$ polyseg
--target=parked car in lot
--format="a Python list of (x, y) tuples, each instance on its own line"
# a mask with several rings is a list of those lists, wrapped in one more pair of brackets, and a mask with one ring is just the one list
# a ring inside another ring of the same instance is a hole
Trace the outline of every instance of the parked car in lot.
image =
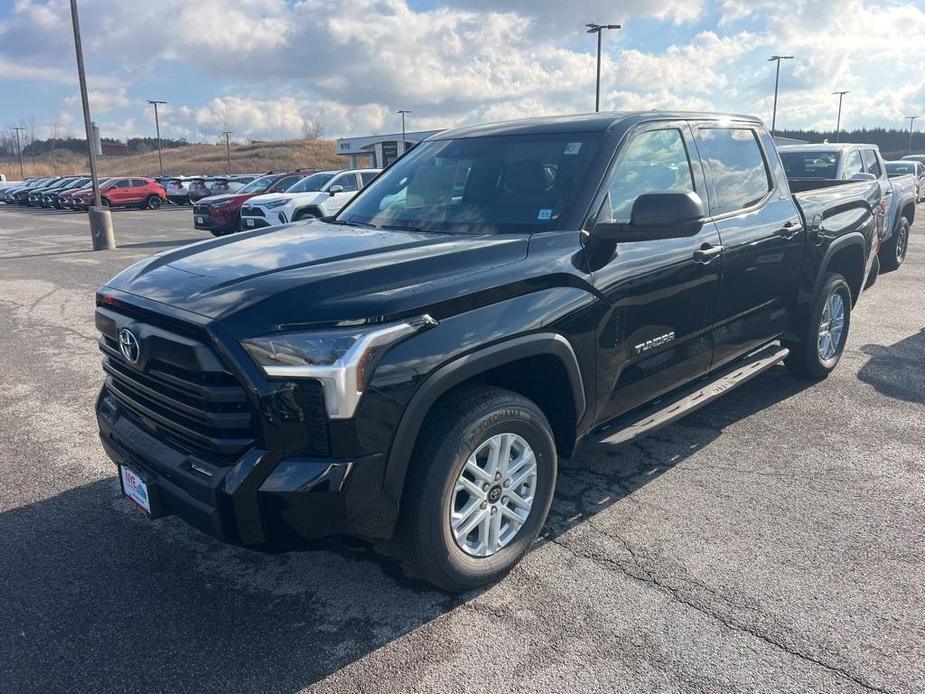
[(210, 231), (215, 237), (238, 231), (240, 226), (240, 212), (242, 204), (246, 201), (264, 193), (284, 192), (304, 177), (302, 173), (275, 173), (258, 178), (245, 185), (234, 193), (215, 195), (200, 199), (193, 208), (194, 228)]
[(15, 196), (21, 192), (26, 191), (40, 184), (48, 179), (42, 178), (34, 178), (23, 181), (16, 185), (13, 185), (0, 189), (0, 202), (7, 204), (16, 204), (17, 201)]
[(825, 187), (841, 181), (872, 179), (879, 181), (883, 195), (885, 220), (879, 255), (880, 266), (886, 270), (895, 270), (903, 263), (907, 252), (910, 228), (915, 219), (916, 191), (912, 178), (890, 181), (878, 148), (874, 145), (843, 143), (818, 145), (788, 145), (780, 148), (781, 157), (794, 191), (808, 190), (818, 187)]
[(28, 206), (29, 202), (29, 196), (46, 187), (53, 185), (60, 177), (48, 177), (50, 178), (39, 179), (30, 185), (14, 190), (11, 196), (11, 202), (15, 204)]
[(846, 342), (852, 313), (876, 258), (882, 193), (877, 181), (858, 181), (791, 195), (775, 145), (759, 119), (735, 115), (648, 112), (543, 118), (444, 131), (420, 143), (327, 221), (316, 219), (172, 250), (131, 266), (98, 290), (96, 318), (106, 378), (96, 406), (102, 444), (119, 471), (123, 492), (151, 517), (173, 514), (225, 541), (263, 549), (298, 547), (307, 538), (344, 533), (375, 541), (396, 535), (408, 571), (448, 590), (466, 590), (499, 579), (525, 554), (544, 524), (556, 484), (557, 460), (587, 436), (623, 444), (682, 417), (781, 361), (802, 378), (823, 379), (837, 366)]
[[(166, 200), (166, 193), (163, 187), (151, 178), (143, 178), (115, 177), (100, 185), (101, 203), (103, 207), (116, 207), (131, 206), (146, 207), (150, 209), (158, 209)], [(72, 197), (75, 209), (86, 209), (94, 204), (94, 197), (91, 189)]]
[(40, 196), (39, 205), (44, 208), (50, 208), (61, 209), (60, 198), (61, 194), (71, 190), (79, 189), (91, 183), (90, 177), (86, 176), (62, 180), (55, 186), (44, 190)]
[(925, 166), (922, 162), (911, 160), (906, 161), (889, 161), (885, 162), (885, 167), (890, 180), (908, 175), (913, 177), (915, 181), (916, 193), (916, 203), (925, 197)]
[(241, 211), (241, 228), (245, 230), (279, 225), (294, 221), (334, 214), (344, 206), (350, 199), (379, 173), (378, 168), (357, 170), (316, 172), (302, 179), (283, 194), (269, 194), (256, 197), (248, 201)]
[[(85, 184), (78, 188), (63, 191), (59, 196), (59, 203), (63, 209), (74, 209), (72, 210), (86, 209), (87, 205), (82, 205), (83, 196), (89, 196), (90, 204), (92, 204), (93, 193), (92, 184), (92, 180), (88, 180)], [(107, 182), (113, 180), (113, 177), (99, 177), (98, 182), (102, 189)]]
[(190, 204), (189, 193), (189, 185), (193, 179), (177, 178), (171, 178), (164, 185), (168, 201), (172, 204), (177, 205), (185, 205)]

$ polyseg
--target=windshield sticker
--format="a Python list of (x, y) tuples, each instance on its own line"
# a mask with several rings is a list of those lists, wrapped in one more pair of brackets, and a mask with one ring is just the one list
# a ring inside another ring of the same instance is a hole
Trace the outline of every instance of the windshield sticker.
[(539, 210), (538, 217), (537, 216), (538, 221), (547, 221), (551, 219), (553, 211), (551, 208), (544, 208)]
[(581, 149), (582, 143), (580, 142), (571, 142), (573, 143), (568, 143), (564, 151), (564, 155), (577, 155)]

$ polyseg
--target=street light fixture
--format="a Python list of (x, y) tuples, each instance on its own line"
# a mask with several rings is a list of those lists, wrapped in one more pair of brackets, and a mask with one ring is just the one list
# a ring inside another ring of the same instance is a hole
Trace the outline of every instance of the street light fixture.
[(406, 109), (400, 109), (395, 113), (401, 114), (402, 130), (402, 153), (404, 153), (406, 146), (406, 121), (405, 123), (406, 114), (412, 113), (413, 111)]
[(600, 25), (595, 23), (586, 23), (587, 33), (597, 33), (597, 70), (596, 89), (595, 112), (600, 112), (600, 92), (601, 70), (602, 34), (602, 30), (608, 29), (622, 29), (621, 25), (615, 24)]
[(844, 91), (837, 91), (831, 94), (839, 96), (839, 101), (837, 121), (835, 136), (836, 143), (839, 143), (840, 123), (842, 110), (842, 106), (843, 100), (844, 95), (851, 92), (846, 90)]
[(776, 116), (778, 97), (780, 70), (780, 64), (782, 60), (789, 60), (794, 58), (794, 56), (774, 55), (768, 59), (769, 62), (776, 61), (776, 72), (774, 96), (771, 133), (772, 137), (776, 134)]
[(107, 208), (102, 208), (97, 170), (96, 153), (93, 143), (92, 127), (81, 40), (77, 0), (70, 0), (70, 4), (80, 90), (89, 155), (94, 204), (88, 211), (91, 235), (92, 250), (115, 249), (115, 243), (110, 212)]
[(166, 105), (167, 101), (157, 100), (149, 100), (146, 102), (154, 106), (154, 110), (156, 127), (157, 145), (160, 174), (163, 178), (164, 173), (162, 157), (161, 140), (159, 129), (158, 106), (160, 104)]
[(914, 127), (914, 123), (920, 116), (905, 116), (910, 121), (909, 132), (909, 137), (908, 150), (907, 154), (912, 154), (912, 144)]
[(226, 131), (221, 132), (225, 139), (226, 149), (226, 174), (230, 174), (230, 146), (229, 135), (234, 133), (236, 131)]

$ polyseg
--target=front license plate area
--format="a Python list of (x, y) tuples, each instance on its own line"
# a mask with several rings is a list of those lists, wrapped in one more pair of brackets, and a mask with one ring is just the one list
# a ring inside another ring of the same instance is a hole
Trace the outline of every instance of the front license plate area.
[(162, 500), (156, 480), (150, 473), (140, 472), (141, 468), (130, 465), (120, 464), (119, 468), (121, 489), (124, 496), (141, 512), (148, 518), (158, 518), (169, 514)]

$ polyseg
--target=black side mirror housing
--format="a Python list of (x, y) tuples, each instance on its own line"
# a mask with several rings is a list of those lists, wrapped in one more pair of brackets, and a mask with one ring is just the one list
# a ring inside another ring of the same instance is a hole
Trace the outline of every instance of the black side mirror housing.
[(658, 192), (640, 195), (634, 202), (629, 223), (604, 222), (596, 224), (592, 234), (600, 238), (618, 242), (625, 242), (689, 237), (696, 235), (703, 227), (706, 215), (703, 201), (696, 192)]

